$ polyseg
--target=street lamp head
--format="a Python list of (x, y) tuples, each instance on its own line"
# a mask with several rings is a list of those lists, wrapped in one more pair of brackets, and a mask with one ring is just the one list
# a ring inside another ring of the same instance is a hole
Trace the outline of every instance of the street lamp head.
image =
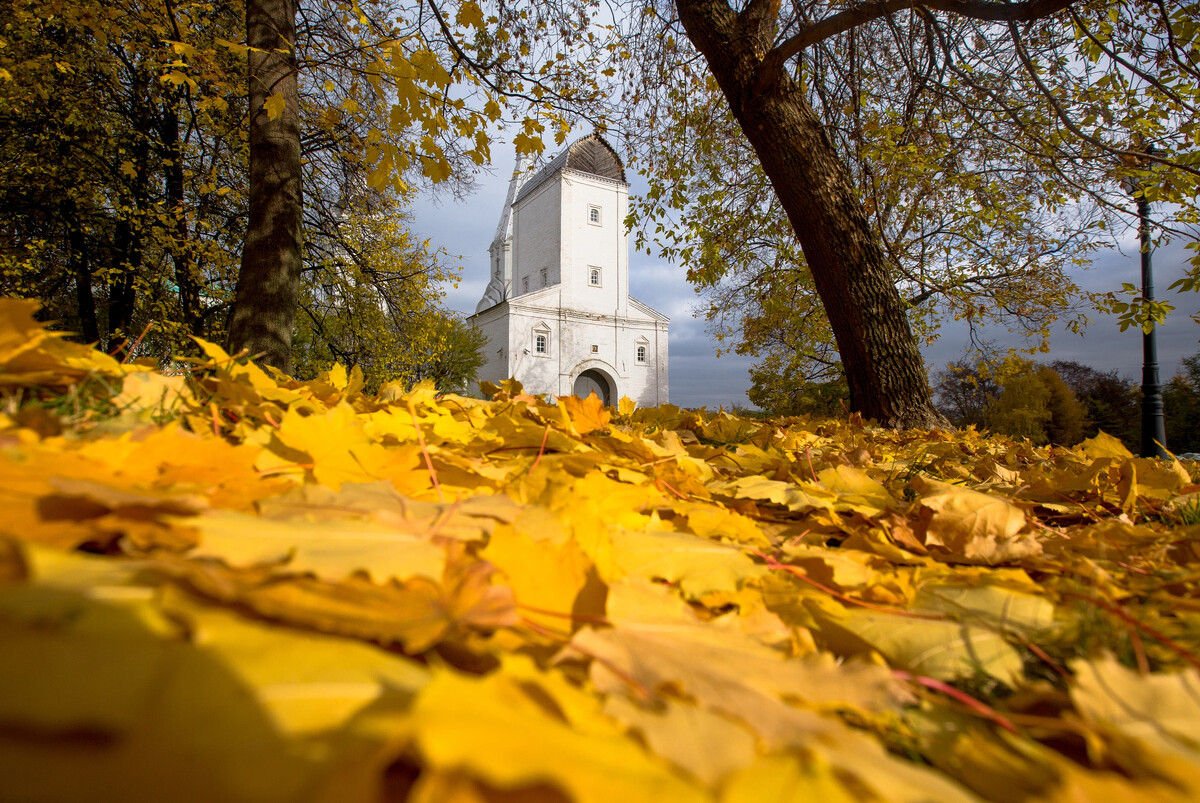
[[(1129, 175), (1121, 178), (1120, 181), (1121, 187), (1131, 196), (1136, 197), (1142, 190), (1144, 186), (1144, 182), (1136, 176)], [(1140, 168), (1144, 166), (1146, 162), (1145, 158), (1141, 156), (1122, 157), (1122, 161), (1129, 165)], [(1143, 155), (1151, 155), (1157, 152), (1154, 146), (1149, 144), (1139, 149)]]

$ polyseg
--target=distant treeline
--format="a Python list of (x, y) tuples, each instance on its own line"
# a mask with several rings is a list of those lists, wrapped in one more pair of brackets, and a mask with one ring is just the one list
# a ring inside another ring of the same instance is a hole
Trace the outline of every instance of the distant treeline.
[[(1141, 417), (1141, 383), (1124, 378), (1115, 371), (1101, 371), (1077, 362), (1060, 360), (1045, 364), (1012, 357), (996, 361), (981, 360), (973, 364), (952, 363), (936, 374), (934, 386), (939, 408), (957, 427), (975, 426), (981, 430), (1027, 438), (1037, 444), (1073, 445), (1102, 431), (1121, 439), (1135, 454), (1140, 447)], [(1200, 352), (1183, 360), (1183, 371), (1163, 382), (1163, 393), (1167, 448), (1174, 453), (1200, 452)], [(845, 415), (849, 407), (845, 379), (837, 378), (823, 382), (797, 383), (780, 392), (754, 400), (773, 415)]]

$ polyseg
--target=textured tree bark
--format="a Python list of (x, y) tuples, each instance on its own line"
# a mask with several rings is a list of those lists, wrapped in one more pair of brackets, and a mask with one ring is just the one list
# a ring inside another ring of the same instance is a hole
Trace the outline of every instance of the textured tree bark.
[[(292, 330), (298, 301), (301, 262), (302, 228), (301, 162), (297, 67), (294, 49), (297, 0), (248, 0), (247, 5), (247, 43), (252, 49), (248, 55), (249, 113), (249, 219), (240, 272), (229, 327), (228, 345), (231, 352), (245, 349), (258, 360), (286, 372), (290, 371)], [(278, 93), (284, 101), (282, 112), (272, 121), (264, 103)]]
[(870, 227), (858, 193), (814, 110), (785, 70), (762, 70), (765, 56), (771, 52), (777, 25), (778, 0), (752, 0), (739, 15), (723, 0), (675, 0), (679, 15), (690, 40), (705, 58), (744, 133), (757, 154), (794, 229), (831, 325), (848, 382), (853, 410), (892, 428), (949, 427), (948, 421), (935, 409), (925, 367), (883, 248)]

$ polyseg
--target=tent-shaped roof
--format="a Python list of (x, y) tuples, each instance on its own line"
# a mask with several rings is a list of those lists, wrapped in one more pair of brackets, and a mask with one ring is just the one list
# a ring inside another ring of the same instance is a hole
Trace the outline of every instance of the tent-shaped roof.
[(567, 169), (600, 177), (605, 179), (626, 183), (624, 166), (618, 154), (606, 140), (598, 134), (591, 134), (577, 140), (556, 156), (523, 185), (517, 195), (517, 200), (526, 195), (546, 180), (563, 169)]

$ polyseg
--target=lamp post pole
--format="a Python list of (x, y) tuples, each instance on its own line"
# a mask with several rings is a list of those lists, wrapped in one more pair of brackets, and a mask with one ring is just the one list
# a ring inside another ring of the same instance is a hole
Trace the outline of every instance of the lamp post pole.
[[(1141, 422), (1141, 446), (1140, 453), (1142, 457), (1167, 457), (1162, 392), (1158, 366), (1156, 340), (1157, 326), (1153, 326), (1149, 331), (1143, 331), (1143, 356)], [(1152, 243), (1150, 227), (1150, 204), (1143, 192), (1135, 195), (1139, 217), (1139, 234), (1141, 257), (1141, 281), (1143, 303), (1152, 302), (1154, 298), (1152, 266)]]

